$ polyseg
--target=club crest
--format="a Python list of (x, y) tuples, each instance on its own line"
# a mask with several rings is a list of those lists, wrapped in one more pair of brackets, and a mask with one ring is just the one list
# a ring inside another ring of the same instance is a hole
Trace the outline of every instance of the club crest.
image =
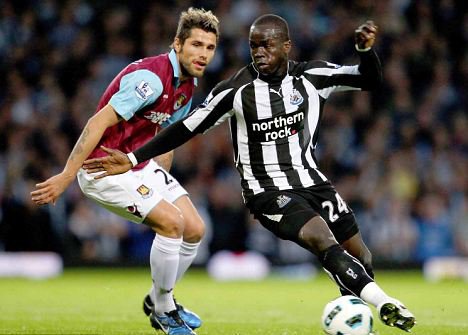
[(183, 104), (187, 97), (183, 94), (181, 94), (176, 100), (173, 107), (174, 107), (174, 110), (178, 110)]
[(153, 193), (153, 190), (142, 184), (137, 188), (137, 192), (145, 199), (151, 197)]
[(297, 105), (301, 104), (304, 100), (304, 99), (300, 93), (300, 92), (295, 89), (293, 89), (293, 91), (290, 96), (290, 103), (293, 105)]
[(291, 200), (291, 198), (285, 195), (279, 195), (276, 201), (279, 208), (282, 208), (288, 204)]

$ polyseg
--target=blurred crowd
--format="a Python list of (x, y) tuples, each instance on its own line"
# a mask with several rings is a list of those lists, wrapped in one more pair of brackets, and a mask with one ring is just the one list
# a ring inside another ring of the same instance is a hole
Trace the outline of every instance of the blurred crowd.
[[(83, 196), (75, 182), (54, 206), (34, 207), (29, 195), (35, 184), (60, 171), (88, 118), (94, 113), (98, 100), (108, 84), (121, 69), (134, 60), (168, 51), (175, 33), (179, 13), (191, 6), (210, 8), (221, 20), (221, 37), (216, 56), (197, 89), (194, 104), (200, 103), (218, 81), (226, 78), (249, 62), (248, 30), (254, 19), (265, 12), (279, 14), (289, 21), (293, 48), (291, 60), (323, 59), (338, 64), (355, 64), (358, 60), (354, 47), (353, 31), (369, 18), (380, 27), (376, 48), (383, 64), (384, 84), (373, 92), (339, 93), (332, 96), (325, 108), (317, 153), (322, 169), (353, 209), (376, 262), (406, 263), (417, 264), (433, 256), (468, 255), (468, 120), (467, 105), (468, 51), (468, 17), (463, 0), (355, 0), (304, 0), (138, 1), (32, 0), (26, 1), (0, 0), (0, 96), (0, 251), (49, 250), (59, 252), (67, 262), (146, 262), (153, 234), (144, 226), (127, 222), (94, 205)], [(283, 241), (276, 240), (249, 216), (242, 201), (238, 174), (234, 168), (230, 138), (227, 126), (223, 125), (177, 149), (172, 172), (187, 189), (208, 226), (208, 233), (198, 259), (201, 264), (218, 250), (258, 250), (276, 264), (309, 261), (311, 256)]]

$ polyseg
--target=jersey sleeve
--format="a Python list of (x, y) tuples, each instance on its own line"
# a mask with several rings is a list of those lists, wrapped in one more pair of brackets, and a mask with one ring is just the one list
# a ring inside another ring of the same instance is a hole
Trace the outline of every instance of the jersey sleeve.
[(161, 94), (163, 90), (163, 86), (160, 78), (154, 73), (148, 70), (140, 69), (129, 73), (123, 76), (120, 81), (119, 89), (108, 102), (123, 119), (128, 120), (138, 111), (147, 106), (155, 102)]
[(224, 88), (220, 89), (217, 85), (208, 96), (205, 101), (192, 111), (183, 121), (184, 125), (191, 131), (195, 133), (203, 133), (220, 124), (233, 115), (234, 88)]
[(322, 61), (314, 61), (308, 62), (305, 66), (304, 76), (317, 88), (318, 92), (323, 98), (327, 99), (332, 92), (355, 90), (370, 90), (376, 87), (381, 83), (382, 79), (381, 67), (379, 59), (373, 50), (366, 52), (358, 52), (361, 60), (360, 65), (348, 66), (344, 66)]
[(204, 132), (219, 124), (229, 117), (233, 115), (233, 88), (229, 88), (218, 91), (216, 87), (209, 95), (206, 100), (183, 119), (175, 122), (160, 132), (144, 145), (133, 152), (138, 164), (151, 158), (165, 153), (176, 148), (195, 136), (198, 133)]

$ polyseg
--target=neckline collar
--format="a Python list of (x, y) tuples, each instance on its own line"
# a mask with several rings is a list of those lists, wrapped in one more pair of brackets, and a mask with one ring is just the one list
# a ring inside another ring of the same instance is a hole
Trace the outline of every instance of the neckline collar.
[(288, 59), (287, 66), (287, 70), (284, 76), (267, 76), (263, 75), (258, 71), (253, 62), (252, 61), (250, 65), (251, 71), (258, 79), (271, 84), (280, 83), (284, 80), (283, 79), (289, 75), (289, 61)]
[[(173, 49), (169, 52), (168, 56), (172, 66), (173, 70), (174, 85), (175, 87), (179, 87), (181, 83), (180, 81), (180, 77), (179, 62), (178, 62), (176, 53), (174, 49)], [(195, 86), (198, 86), (198, 78), (194, 77), (193, 78), (193, 82)]]

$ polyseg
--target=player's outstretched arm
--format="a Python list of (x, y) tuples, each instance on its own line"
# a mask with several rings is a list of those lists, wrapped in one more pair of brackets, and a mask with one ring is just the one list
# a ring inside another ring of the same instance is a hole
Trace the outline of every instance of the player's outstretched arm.
[(109, 155), (97, 158), (89, 159), (84, 162), (82, 167), (89, 173), (104, 172), (94, 177), (96, 179), (100, 179), (107, 176), (112, 175), (120, 174), (124, 173), (128, 171), (133, 167), (132, 163), (126, 154), (116, 149), (111, 149), (101, 146), (101, 149)]
[(41, 183), (36, 184), (36, 189), (31, 194), (31, 198), (34, 203), (38, 205), (42, 205), (50, 203), (55, 204), (58, 198), (75, 178), (84, 161), (89, 155), (99, 142), (105, 130), (109, 127), (119, 122), (119, 118), (111, 105), (107, 105), (99, 112), (89, 119), (74, 147), (62, 172), (52, 177)]
[(163, 130), (143, 146), (128, 155), (118, 150), (101, 147), (101, 149), (107, 152), (107, 156), (85, 160), (83, 167), (88, 173), (104, 172), (93, 178), (98, 179), (111, 175), (121, 174), (129, 170), (137, 164), (152, 158), (166, 153), (178, 147), (196, 135), (196, 133), (192, 132), (184, 125), (183, 120), (179, 120)]

